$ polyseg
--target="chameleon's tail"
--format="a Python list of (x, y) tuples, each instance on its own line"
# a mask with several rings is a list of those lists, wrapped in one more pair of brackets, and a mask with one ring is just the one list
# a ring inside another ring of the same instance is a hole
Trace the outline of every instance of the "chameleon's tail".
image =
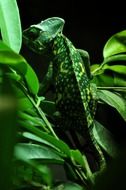
[(90, 167), (93, 173), (94, 172), (100, 171), (104, 169), (106, 164), (104, 155), (101, 149), (97, 143), (92, 133), (92, 129), (90, 128), (88, 132), (82, 131), (76, 131), (75, 129), (71, 130), (66, 130), (62, 131), (60, 127), (60, 130), (58, 134), (60, 138), (62, 138), (70, 147), (74, 149), (78, 149), (86, 156)]
[[(94, 137), (92, 132), (92, 128), (90, 128), (88, 134), (86, 134), (86, 138), (83, 137), (83, 132), (81, 132), (81, 134), (76, 131), (74, 135), (74, 133), (71, 134), (74, 139), (72, 140), (75, 142), (76, 142), (76, 148), (78, 148), (82, 153), (86, 155), (89, 165), (92, 171), (93, 172), (100, 171), (104, 169), (106, 165), (106, 163), (104, 155), (100, 147), (96, 141)], [(76, 137), (76, 140), (75, 139)]]
[(85, 144), (83, 148), (84, 150), (83, 152), (86, 154), (88, 161), (92, 171), (94, 172), (99, 171), (103, 171), (101, 170), (105, 169), (106, 165), (105, 157), (102, 150), (95, 139), (92, 132), (92, 129), (89, 129), (90, 132), (89, 133), (90, 137), (86, 144)]

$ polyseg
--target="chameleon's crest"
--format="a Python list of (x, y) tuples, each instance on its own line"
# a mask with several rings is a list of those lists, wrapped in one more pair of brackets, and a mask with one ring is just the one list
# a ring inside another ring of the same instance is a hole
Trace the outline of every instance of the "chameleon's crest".
[(40, 23), (35, 25), (31, 25), (31, 27), (25, 30), (24, 29), (23, 36), (24, 43), (28, 45), (31, 49), (38, 53), (42, 53), (43, 51), (49, 47), (50, 42), (54, 39), (57, 34), (57, 33), (62, 32), (64, 24), (64, 20), (58, 17), (52, 17), (40, 22)]

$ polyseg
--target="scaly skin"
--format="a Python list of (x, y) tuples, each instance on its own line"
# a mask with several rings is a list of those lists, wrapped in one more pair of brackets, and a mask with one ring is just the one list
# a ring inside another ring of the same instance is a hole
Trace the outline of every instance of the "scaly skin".
[[(98, 170), (102, 168), (104, 164), (104, 157), (100, 149), (93, 136), (92, 132), (92, 128), (94, 125), (94, 117), (96, 106), (96, 102), (93, 98), (93, 95), (88, 76), (91, 74), (87, 73), (85, 67), (87, 68), (83, 62), (84, 59), (82, 59), (81, 52), (75, 48), (71, 42), (62, 34), (62, 30), (64, 22), (61, 18), (54, 17), (44, 21), (37, 25), (34, 25), (24, 31), (24, 43), (30, 47), (34, 51), (41, 54), (46, 51), (50, 56), (51, 62), (53, 69), (52, 76), (56, 91), (56, 98), (55, 100), (57, 109), (60, 113), (60, 117), (57, 121), (57, 125), (61, 131), (61, 137), (64, 130), (72, 143), (74, 148), (78, 148), (86, 154), (92, 169), (92, 171)], [(77, 140), (79, 142), (74, 142)]]

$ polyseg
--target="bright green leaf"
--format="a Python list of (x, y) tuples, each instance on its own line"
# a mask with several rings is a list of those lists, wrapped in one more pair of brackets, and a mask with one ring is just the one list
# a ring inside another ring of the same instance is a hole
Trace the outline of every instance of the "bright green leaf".
[(84, 168), (85, 168), (85, 164), (83, 155), (81, 154), (79, 150), (72, 150), (70, 151), (72, 160), (77, 164), (78, 164)]
[(20, 18), (19, 12), (16, 0), (0, 0), (0, 25), (1, 33), (4, 43), (8, 45), (10, 47), (16, 52), (19, 52), (21, 47), (22, 40), (22, 36)]
[(34, 94), (37, 94), (39, 90), (39, 82), (37, 77), (34, 71), (31, 66), (27, 63), (27, 71), (25, 77), (27, 83), (30, 91), (31, 92)]
[(56, 163), (63, 164), (64, 162), (64, 160), (57, 154), (56, 153), (56, 152), (52, 150), (54, 149), (49, 148), (46, 146), (34, 144), (20, 143), (18, 143), (15, 147), (15, 157), (20, 160), (25, 160), (38, 159), (42, 161), (43, 159), (43, 163)]
[(84, 171), (85, 175), (85, 177), (86, 179), (91, 177), (92, 175), (92, 173), (89, 166), (86, 156), (82, 155), (80, 151), (78, 150), (72, 150), (70, 151), (71, 155), (71, 158), (73, 162), (75, 165), (77, 164), (81, 165), (79, 166), (82, 167)]
[(101, 74), (105, 71), (101, 69), (101, 65), (99, 64), (94, 64), (90, 66), (91, 72), (91, 73), (93, 76)]
[(56, 147), (51, 144), (53, 143), (50, 143), (47, 141), (37, 136), (36, 135), (29, 132), (24, 132), (23, 131), (22, 136), (33, 141), (35, 141), (46, 145), (51, 147), (55, 149)]
[(27, 97), (22, 97), (24, 98), (18, 98), (17, 102), (18, 100), (18, 106), (19, 110), (26, 111), (28, 109), (33, 108), (33, 104), (31, 103)]
[(22, 56), (14, 52), (1, 41), (0, 42), (0, 64), (7, 65), (11, 67), (13, 69), (25, 79), (26, 81), (30, 92), (34, 94), (37, 94), (39, 90), (39, 82), (37, 77), (36, 74), (32, 68), (26, 61)]
[(37, 117), (34, 116), (34, 117), (24, 112), (20, 111), (19, 110), (18, 115), (19, 119), (23, 119), (22, 120), (27, 122), (28, 123), (33, 125), (31, 126), (45, 126), (45, 124), (43, 120), (41, 118)]
[[(108, 63), (112, 64), (116, 64), (117, 63), (114, 63), (118, 61), (119, 63), (119, 60), (121, 64), (122, 62), (120, 61), (124, 61), (126, 61), (126, 55), (124, 54), (120, 54), (118, 55), (114, 55), (110, 57), (108, 57), (105, 59), (104, 60), (102, 64), (103, 67), (105, 64), (110, 64)], [(126, 66), (126, 63), (124, 62), (123, 62), (123, 65), (125, 63)]]
[[(28, 111), (26, 110), (32, 109), (33, 111), (33, 105), (26, 95), (23, 91), (23, 89), (21, 87), (20, 83), (16, 81), (16, 83), (14, 78), (12, 79), (13, 76), (11, 77), (13, 90), (16, 96), (18, 105), (18, 109), (24, 111), (22, 110)], [(7, 77), (8, 75), (10, 79), (10, 75), (7, 74)], [(15, 75), (14, 76), (15, 78)]]
[(126, 55), (124, 54), (120, 54), (122, 55), (114, 55), (105, 59), (104, 60), (100, 67), (100, 70), (103, 71), (107, 69), (111, 70), (120, 74), (126, 74)]
[[(91, 68), (92, 74), (95, 75), (93, 76), (102, 74), (106, 71), (104, 70), (112, 70), (111, 68), (112, 66), (113, 70), (114, 71), (118, 73), (125, 74), (126, 72), (126, 55), (124, 54), (118, 54), (120, 55), (115, 55), (105, 58), (103, 62), (100, 64), (99, 65), (97, 64), (92, 65)], [(118, 66), (117, 68), (115, 67)], [(121, 72), (120, 70), (121, 68)]]
[(113, 65), (111, 66), (107, 65), (103, 68), (106, 69), (116, 72), (120, 74), (126, 75), (126, 65)]
[(103, 54), (104, 58), (106, 58), (116, 54), (122, 53), (126, 52), (126, 30), (119, 32), (115, 34), (109, 39), (105, 45), (103, 50)]

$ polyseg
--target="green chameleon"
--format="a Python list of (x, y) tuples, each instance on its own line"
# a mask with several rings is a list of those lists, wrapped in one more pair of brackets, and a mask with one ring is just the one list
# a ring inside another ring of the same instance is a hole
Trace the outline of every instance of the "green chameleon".
[(104, 163), (104, 157), (100, 148), (96, 142), (94, 136), (93, 138), (92, 129), (94, 125), (94, 117), (96, 106), (96, 101), (93, 96), (93, 92), (90, 83), (91, 74), (90, 73), (89, 57), (86, 51), (76, 49), (68, 38), (65, 37), (62, 33), (63, 28), (64, 24), (64, 20), (60, 18), (56, 17), (52, 17), (47, 19), (36, 25), (31, 25), (28, 29), (24, 30), (23, 35), (23, 41), (29, 48), (37, 53), (42, 54), (44, 53), (50, 56), (50, 62), (49, 71), (45, 80), (46, 82), (50, 80), (54, 82), (56, 98), (55, 99), (56, 107), (61, 116), (56, 120), (57, 127), (58, 125), (60, 132), (60, 136), (65, 131), (73, 147), (81, 150), (85, 154), (86, 154), (92, 169), (96, 171), (103, 167)]

